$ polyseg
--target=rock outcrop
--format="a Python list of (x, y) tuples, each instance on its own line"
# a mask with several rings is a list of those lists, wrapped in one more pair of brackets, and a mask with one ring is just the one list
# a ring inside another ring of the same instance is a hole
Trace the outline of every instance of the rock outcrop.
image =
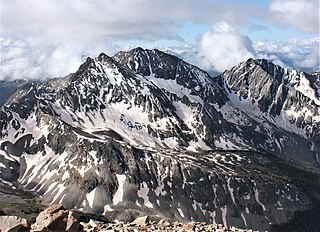
[(26, 219), (15, 216), (0, 216), (0, 231), (3, 232), (26, 232), (30, 231), (30, 224), (28, 223)]
[(166, 219), (161, 219), (158, 221), (154, 221), (150, 220), (148, 215), (137, 218), (131, 222), (112, 222), (98, 221), (94, 219), (86, 217), (83, 217), (83, 213), (66, 210), (62, 205), (58, 204), (56, 205), (52, 205), (40, 213), (37, 218), (35, 223), (30, 227), (30, 225), (26, 219), (19, 218), (15, 216), (4, 216), (0, 217), (0, 231), (3, 232), (87, 232), (110, 231), (170, 231), (174, 232), (179, 231), (215, 231), (226, 232), (230, 231), (237, 232), (252, 232), (252, 230), (242, 229), (238, 229), (232, 226), (228, 227), (220, 224), (210, 224), (203, 222), (192, 222), (186, 223), (176, 222), (170, 222)]
[(77, 216), (71, 211), (66, 210), (62, 205), (58, 204), (57, 205), (53, 205), (49, 207), (39, 214), (37, 218), (36, 217), (36, 222), (31, 226), (32, 231), (46, 232), (49, 231), (58, 231), (75, 232), (79, 232), (83, 231), (83, 227), (80, 223), (76, 218)]

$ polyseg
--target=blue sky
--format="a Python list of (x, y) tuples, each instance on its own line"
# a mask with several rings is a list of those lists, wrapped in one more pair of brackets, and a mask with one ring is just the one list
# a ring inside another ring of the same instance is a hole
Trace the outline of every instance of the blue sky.
[(280, 65), (308, 72), (319, 70), (319, 0), (160, 0), (14, 0), (1, 0), (1, 16), (0, 46), (1, 50), (0, 79), (39, 78), (50, 78), (56, 76), (62, 76), (75, 71), (87, 56), (97, 56), (101, 51), (111, 55), (120, 50), (127, 50), (136, 46), (174, 50), (178, 55), (208, 71), (220, 72), (250, 57), (257, 58), (266, 58)]

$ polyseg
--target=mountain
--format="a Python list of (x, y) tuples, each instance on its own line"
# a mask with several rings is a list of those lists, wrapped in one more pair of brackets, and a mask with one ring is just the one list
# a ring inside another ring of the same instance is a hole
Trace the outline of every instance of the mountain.
[(139, 214), (149, 214), (184, 221), (205, 221), (264, 230), (275, 224), (286, 222), (298, 211), (305, 210), (315, 205), (320, 195), (319, 170), (319, 115), (320, 111), (319, 80), (317, 76), (282, 68), (264, 60), (248, 60), (214, 78), (204, 71), (172, 55), (156, 50), (137, 48), (127, 52), (120, 52), (111, 58), (102, 52), (97, 58), (88, 58), (74, 74), (40, 83), (29, 83), (13, 95), (0, 110), (0, 178), (3, 185), (30, 190), (40, 196), (45, 203), (61, 203), (68, 207), (95, 213), (112, 215), (120, 220), (129, 220)]
[[(265, 133), (269, 134), (268, 143), (266, 149), (281, 154), (288, 159), (292, 159), (304, 165), (310, 165), (319, 166), (319, 160), (318, 156), (319, 152), (320, 132), (320, 115), (319, 111), (320, 101), (320, 94), (319, 77), (305, 73), (283, 68), (272, 63), (266, 60), (254, 60), (250, 59), (245, 62), (241, 63), (233, 68), (224, 72), (222, 79), (224, 80), (229, 92), (230, 101), (252, 118), (254, 118), (261, 123), (268, 123)], [(284, 135), (282, 131), (286, 131)]]

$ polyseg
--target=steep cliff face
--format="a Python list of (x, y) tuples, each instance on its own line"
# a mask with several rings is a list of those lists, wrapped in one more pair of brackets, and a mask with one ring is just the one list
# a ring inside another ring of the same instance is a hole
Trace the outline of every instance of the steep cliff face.
[[(128, 215), (123, 215), (121, 211), (155, 214), (184, 221), (206, 221), (266, 230), (270, 224), (284, 222), (292, 216), (294, 211), (306, 209), (312, 204), (320, 189), (318, 170), (311, 173), (293, 164), (291, 160), (296, 163), (308, 166), (316, 166), (318, 157), (319, 111), (318, 80), (316, 76), (285, 70), (263, 60), (249, 60), (215, 78), (210, 77), (206, 72), (175, 57), (157, 50), (145, 50), (138, 48), (128, 52), (121, 52), (112, 57), (102, 54), (95, 58), (88, 58), (78, 71), (63, 78), (50, 80), (44, 83), (30, 83), (14, 95), (0, 111), (0, 178), (2, 184), (17, 183), (41, 196), (45, 203), (62, 203), (68, 207), (103, 214), (112, 214), (125, 220)], [(284, 162), (270, 153), (287, 158)], [(292, 74), (299, 75), (300, 83)], [(310, 84), (310, 89), (301, 88)]]
[[(228, 70), (223, 74), (223, 78), (230, 89), (236, 92), (240, 99), (247, 99), (251, 101), (252, 105), (257, 105), (260, 112), (265, 113), (274, 118), (286, 114), (292, 117), (292, 124), (297, 127), (303, 129), (305, 135), (310, 136), (316, 133), (315, 129), (319, 122), (319, 113), (318, 108), (320, 104), (320, 100), (318, 83), (319, 79), (315, 76), (304, 73), (300, 73), (294, 70), (286, 69), (276, 65), (266, 60), (254, 60), (250, 59), (242, 63), (230, 70)], [(280, 124), (284, 129), (288, 129), (284, 124)], [(298, 120), (292, 116), (298, 116)]]
[[(306, 180), (316, 182), (319, 176), (308, 175), (300, 182), (296, 182), (295, 178), (301, 174), (306, 175), (303, 171), (269, 155), (256, 152), (206, 152), (202, 153), (186, 152), (175, 152), (168, 150), (154, 152), (135, 148), (125, 143), (108, 139), (95, 138), (91, 135), (76, 130), (68, 125), (61, 124), (52, 129), (47, 137), (49, 142), (45, 144), (43, 149), (35, 153), (27, 152), (20, 157), (20, 166), (21, 174), (18, 180), (26, 189), (30, 189), (41, 195), (44, 202), (51, 203), (63, 203), (66, 207), (79, 209), (100, 214), (114, 215), (114, 217), (123, 220), (129, 220), (130, 214), (123, 215), (122, 210), (158, 215), (182, 221), (205, 221), (258, 229), (267, 229), (270, 223), (280, 223), (289, 219), (295, 210), (302, 210), (308, 207), (313, 201), (311, 194), (302, 183)], [(290, 174), (283, 168), (289, 165)]]
[[(319, 161), (318, 156), (320, 149), (319, 139), (320, 133), (320, 112), (319, 77), (305, 73), (283, 68), (272, 63), (266, 60), (254, 60), (250, 59), (229, 70), (225, 71), (221, 78), (225, 81), (226, 86), (230, 89), (230, 100), (242, 110), (259, 120), (264, 120), (277, 127), (278, 129), (293, 132), (289, 137), (285, 135), (277, 135), (272, 131), (274, 138), (277, 143), (277, 152), (282, 153), (294, 160), (303, 160), (302, 154), (304, 149), (308, 155), (303, 156), (312, 163), (312, 156), (316, 162), (313, 164), (319, 167)], [(296, 138), (296, 134), (306, 138), (305, 143), (303, 140)], [(310, 149), (307, 149), (308, 145)]]

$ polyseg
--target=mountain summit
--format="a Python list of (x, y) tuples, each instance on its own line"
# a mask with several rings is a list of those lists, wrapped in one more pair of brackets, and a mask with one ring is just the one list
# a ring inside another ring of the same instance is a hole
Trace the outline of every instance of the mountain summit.
[[(204, 71), (176, 57), (157, 50), (148, 50), (137, 48), (127, 52), (120, 52), (111, 58), (102, 52), (97, 58), (87, 58), (75, 74), (41, 83), (29, 83), (11, 97), (0, 110), (0, 178), (3, 184), (21, 186), (39, 194), (46, 203), (62, 203), (67, 207), (96, 213), (113, 215), (125, 219), (131, 215), (146, 213), (187, 221), (203, 221), (261, 229), (266, 229), (272, 224), (285, 222), (292, 217), (294, 211), (306, 209), (314, 202), (319, 189), (310, 190), (303, 178), (309, 178), (310, 185), (319, 187), (317, 168), (312, 174), (299, 166), (319, 168), (320, 138), (320, 113), (319, 80), (317, 76), (282, 68), (267, 61), (250, 59), (236, 66), (217, 77), (212, 77)], [(297, 180), (291, 173), (302, 174), (302, 179)], [(123, 215), (124, 208), (130, 213)]]

